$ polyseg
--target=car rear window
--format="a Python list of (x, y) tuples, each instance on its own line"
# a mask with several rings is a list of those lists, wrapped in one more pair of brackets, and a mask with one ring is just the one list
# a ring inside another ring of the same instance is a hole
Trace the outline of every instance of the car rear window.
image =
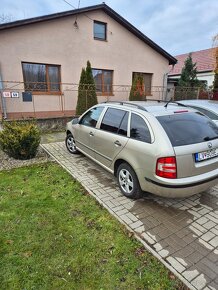
[(209, 139), (218, 137), (218, 127), (215, 123), (205, 116), (199, 112), (192, 113), (175, 113), (171, 115), (160, 116), (156, 117), (166, 132), (173, 146), (180, 146), (194, 144), (202, 142), (209, 141)]

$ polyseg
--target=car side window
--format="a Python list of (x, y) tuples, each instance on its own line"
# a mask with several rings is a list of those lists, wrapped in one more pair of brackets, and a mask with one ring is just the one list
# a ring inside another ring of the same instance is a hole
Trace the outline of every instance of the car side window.
[(201, 112), (213, 120), (218, 120), (218, 115), (217, 115), (214, 113), (206, 109), (197, 107), (196, 106), (192, 106), (193, 108)]
[(96, 125), (101, 114), (104, 108), (105, 107), (96, 107), (92, 109), (87, 112), (82, 118), (79, 123), (79, 124), (91, 127), (96, 127)]
[(127, 136), (128, 124), (129, 114), (130, 113), (126, 112), (123, 118), (119, 128), (118, 133), (120, 135)]
[[(108, 132), (117, 133), (120, 131), (119, 135), (120, 134), (125, 135), (125, 123), (123, 123), (125, 116), (127, 112), (126, 111), (112, 108), (108, 108), (103, 118), (100, 128), (101, 129)], [(126, 133), (127, 131), (127, 124), (126, 126)], [(123, 126), (123, 129), (120, 127)]]
[(143, 119), (143, 118), (133, 113), (132, 113), (131, 117), (130, 132), (130, 138), (131, 138), (148, 143), (151, 143), (151, 137), (149, 129), (147, 125)]

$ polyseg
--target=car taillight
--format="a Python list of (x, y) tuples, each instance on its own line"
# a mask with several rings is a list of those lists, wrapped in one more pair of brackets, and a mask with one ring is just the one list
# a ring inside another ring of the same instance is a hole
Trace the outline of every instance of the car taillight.
[(161, 177), (174, 179), (177, 178), (177, 171), (176, 158), (174, 157), (162, 157), (157, 160), (156, 169), (156, 175)]

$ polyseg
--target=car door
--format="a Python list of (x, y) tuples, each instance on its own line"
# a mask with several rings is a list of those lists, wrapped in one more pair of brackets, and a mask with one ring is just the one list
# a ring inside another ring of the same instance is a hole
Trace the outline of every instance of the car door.
[(77, 148), (85, 154), (95, 158), (95, 154), (94, 145), (93, 139), (95, 135), (96, 125), (103, 110), (104, 110), (104, 106), (98, 106), (100, 107), (95, 107), (91, 109), (83, 116), (82, 117), (79, 122), (75, 129), (75, 139)]
[(107, 167), (109, 167), (114, 159), (125, 146), (128, 140), (127, 134), (128, 128), (129, 112), (125, 110), (114, 108), (108, 108), (104, 115), (99, 128), (96, 132), (95, 136), (94, 143), (96, 154), (96, 159), (102, 164)]

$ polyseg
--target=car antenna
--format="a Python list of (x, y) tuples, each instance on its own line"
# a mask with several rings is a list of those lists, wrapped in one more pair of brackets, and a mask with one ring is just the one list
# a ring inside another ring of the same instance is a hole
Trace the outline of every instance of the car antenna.
[(170, 102), (172, 102), (172, 98), (168, 101), (167, 102), (164, 106), (166, 109), (167, 107)]

